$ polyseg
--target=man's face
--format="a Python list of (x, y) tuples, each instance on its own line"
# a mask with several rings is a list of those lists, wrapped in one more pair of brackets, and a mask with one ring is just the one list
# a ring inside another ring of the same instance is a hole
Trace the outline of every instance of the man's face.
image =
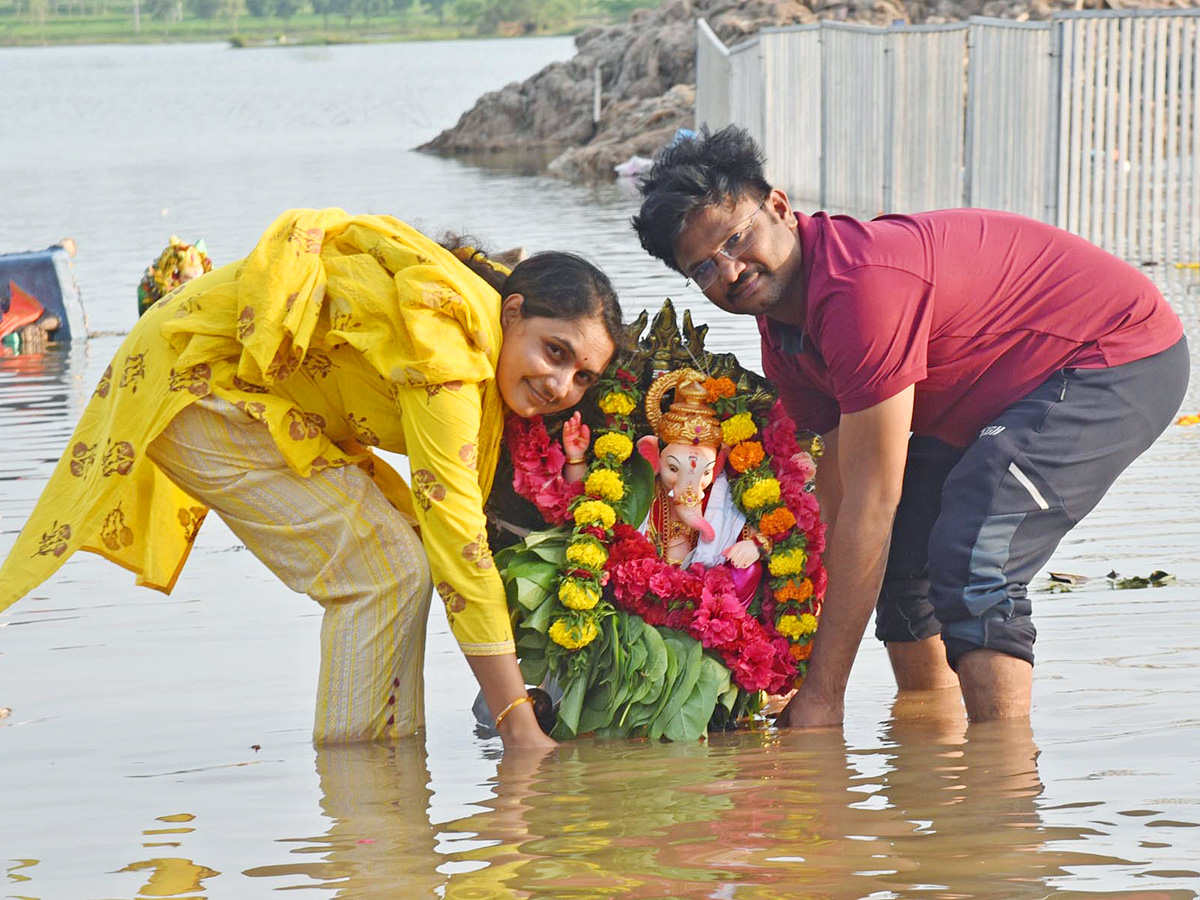
[[(676, 261), (683, 272), (691, 278), (708, 259), (716, 265), (716, 278), (703, 292), (713, 303), (727, 312), (752, 315), (784, 313), (779, 303), (798, 289), (801, 255), (797, 224), (785, 194), (776, 189), (760, 205), (758, 199), (745, 195), (718, 205), (701, 208), (688, 217), (676, 248)], [(736, 251), (737, 247), (745, 247), (732, 259), (720, 250)]]

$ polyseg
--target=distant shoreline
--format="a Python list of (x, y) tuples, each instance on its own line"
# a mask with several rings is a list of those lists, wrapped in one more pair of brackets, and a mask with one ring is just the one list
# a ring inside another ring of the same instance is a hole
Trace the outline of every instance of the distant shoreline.
[(574, 22), (559, 29), (548, 29), (530, 33), (480, 34), (476, 28), (433, 22), (410, 23), (399, 17), (380, 18), (368, 24), (327, 24), (319, 15), (308, 14), (296, 16), (286, 23), (278, 19), (240, 15), (235, 31), (229, 19), (213, 20), (189, 19), (167, 25), (144, 14), (140, 34), (134, 34), (132, 22), (128, 16), (89, 17), (86, 21), (61, 18), (47, 21), (41, 29), (26, 18), (0, 17), (0, 48), (9, 47), (192, 43), (227, 43), (240, 48), (315, 46), (334, 46), (343, 44), (420, 42), (450, 40), (489, 40), (520, 37), (555, 37), (570, 36), (595, 23), (591, 21)]

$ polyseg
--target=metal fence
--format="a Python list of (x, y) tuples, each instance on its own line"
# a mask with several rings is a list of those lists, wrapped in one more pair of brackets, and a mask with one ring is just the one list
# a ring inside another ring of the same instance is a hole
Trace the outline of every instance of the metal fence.
[(701, 21), (697, 49), (697, 123), (717, 127), (733, 122), (748, 128), (768, 154), (768, 177), (801, 200), (864, 214), (966, 205), (1012, 210), (1061, 225), (1125, 257), (1192, 261), (1200, 254), (1200, 10), (1142, 10), (1059, 14), (1046, 23), (1021, 23), (976, 17), (960, 25), (875, 28), (835, 23), (766, 30), (728, 50)]

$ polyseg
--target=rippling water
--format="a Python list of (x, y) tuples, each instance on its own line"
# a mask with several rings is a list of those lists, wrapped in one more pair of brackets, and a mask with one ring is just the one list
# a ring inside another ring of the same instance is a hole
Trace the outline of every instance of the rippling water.
[[(1200, 558), (1200, 428), (1171, 428), (1062, 546), (1049, 567), (1095, 577), (1072, 594), (1037, 594), (1038, 653), (1032, 726), (972, 727), (934, 703), (892, 709), (894, 692), (881, 649), (868, 639), (853, 677), (844, 733), (747, 732), (686, 746), (580, 741), (537, 765), (500, 759), (498, 742), (475, 738), (468, 710), (475, 687), (440, 615), (431, 616), (427, 677), (428, 728), (423, 739), (315, 751), (308, 742), (317, 663), (318, 609), (276, 581), (212, 518), (171, 599), (133, 588), (129, 575), (84, 553), (0, 619), (0, 749), (0, 855), (9, 898), (254, 897), (308, 887), (336, 897), (1041, 898), (1047, 897), (1190, 898), (1200, 894)], [(627, 225), (635, 201), (616, 184), (586, 189), (508, 169), (435, 159), (408, 150), (451, 123), (479, 94), (572, 54), (569, 39), (231, 51), (221, 46), (0, 49), (0, 251), (44, 246), (69, 233), (81, 246), (76, 264), (94, 331), (121, 332), (133, 322), (135, 281), (171, 233), (206, 239), (216, 261), (238, 257), (281, 209), (302, 204), (394, 213), (432, 231), (465, 228), (497, 247), (582, 249), (613, 275), (631, 314), (670, 295), (712, 325), (709, 345), (759, 363), (753, 323), (718, 314), (640, 251)], [(0, 554), (10, 547), (119, 337), (106, 334), (38, 359), (0, 359)], [(1200, 280), (1194, 271), (1155, 272), (1200, 348)], [(1159, 567), (1179, 576), (1176, 584), (1154, 590), (1111, 592), (1103, 574), (1146, 575)], [(1194, 385), (1185, 409), (1200, 412), (1200, 391)]]

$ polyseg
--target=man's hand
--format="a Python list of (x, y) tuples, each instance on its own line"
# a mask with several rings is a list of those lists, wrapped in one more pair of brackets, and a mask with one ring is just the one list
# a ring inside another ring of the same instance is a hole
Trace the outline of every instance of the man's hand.
[(828, 549), (824, 557), (829, 583), (806, 680), (776, 721), (781, 726), (814, 727), (840, 724), (843, 718), (845, 688), (861, 639), (879, 594), (887, 558), (892, 523), (901, 492), (912, 413), (914, 388), (910, 386), (896, 395), (868, 409), (842, 416), (838, 427), (826, 444), (826, 453), (816, 473), (819, 497), (824, 477), (825, 497), (831, 496), (835, 505), (829, 527)]
[(811, 728), (837, 726), (843, 722), (844, 714), (844, 696), (818, 697), (815, 691), (806, 691), (805, 686), (811, 683), (806, 680), (776, 718), (776, 724), (781, 727)]

